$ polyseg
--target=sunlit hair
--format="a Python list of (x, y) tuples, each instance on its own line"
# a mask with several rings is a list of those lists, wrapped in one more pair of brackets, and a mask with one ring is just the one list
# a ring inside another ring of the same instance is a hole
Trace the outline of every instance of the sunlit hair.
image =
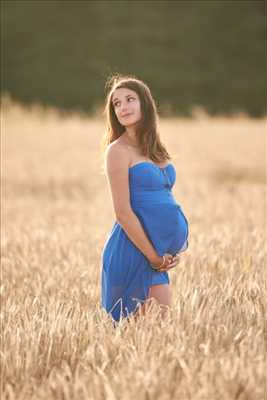
[(102, 145), (105, 150), (108, 145), (120, 137), (125, 130), (125, 126), (121, 125), (117, 118), (112, 101), (112, 97), (115, 90), (119, 88), (126, 88), (134, 91), (139, 97), (141, 108), (141, 118), (136, 127), (136, 138), (140, 148), (141, 154), (156, 162), (160, 162), (166, 160), (170, 160), (171, 158), (165, 147), (161, 142), (158, 130), (158, 115), (155, 102), (147, 85), (142, 81), (133, 76), (116, 74), (107, 80), (105, 87), (107, 91), (104, 114), (106, 115), (107, 127), (106, 132), (102, 141)]

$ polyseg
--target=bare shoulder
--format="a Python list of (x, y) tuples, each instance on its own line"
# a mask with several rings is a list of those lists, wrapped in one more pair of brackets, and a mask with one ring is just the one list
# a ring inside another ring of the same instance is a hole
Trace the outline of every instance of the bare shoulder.
[(119, 156), (120, 156), (124, 158), (128, 157), (130, 161), (130, 153), (127, 147), (123, 142), (119, 140), (121, 138), (119, 138), (108, 145), (106, 150), (105, 153), (106, 158), (111, 158)]
[(118, 140), (118, 139), (111, 143), (110, 143), (106, 149), (105, 154), (105, 170), (108, 171), (112, 170), (128, 168), (130, 166), (131, 160), (130, 153), (125, 144)]

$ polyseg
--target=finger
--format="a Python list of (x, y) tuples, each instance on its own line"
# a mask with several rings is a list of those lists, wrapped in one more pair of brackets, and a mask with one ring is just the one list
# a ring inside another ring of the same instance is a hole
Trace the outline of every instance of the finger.
[(168, 269), (172, 268), (178, 265), (178, 262), (174, 262), (170, 264), (169, 263)]
[(170, 267), (168, 266), (174, 262), (177, 262), (177, 258), (173, 257), (172, 255), (168, 255), (168, 257), (165, 257), (165, 261), (163, 266), (162, 266), (161, 270)]
[(173, 263), (175, 263), (175, 266), (178, 262), (178, 259), (173, 256), (173, 255), (166, 253), (164, 258), (165, 258), (164, 265), (160, 268), (162, 269), (158, 269), (159, 272), (166, 272)]
[(169, 264), (167, 268), (169, 269), (178, 265), (178, 262), (174, 262), (170, 264)]
[(178, 263), (180, 262), (180, 256), (179, 258), (175, 258), (174, 257), (173, 262)]
[(174, 257), (169, 257), (166, 259), (166, 263), (168, 263), (172, 262), (173, 258)]
[(163, 268), (167, 266), (171, 263), (173, 262), (173, 258), (168, 258), (170, 259), (165, 259), (165, 261), (163, 267)]
[(179, 264), (177, 263), (174, 263), (170, 264), (166, 267), (162, 268), (157, 271), (161, 272), (166, 272), (170, 269), (171, 269), (177, 266)]

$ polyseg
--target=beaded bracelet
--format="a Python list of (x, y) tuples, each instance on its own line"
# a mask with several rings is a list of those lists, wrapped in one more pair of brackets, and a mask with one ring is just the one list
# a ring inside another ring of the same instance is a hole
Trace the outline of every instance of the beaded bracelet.
[(158, 270), (162, 268), (164, 265), (166, 257), (163, 255), (162, 258), (163, 256), (163, 261), (161, 265), (158, 267), (154, 267), (151, 263), (151, 265), (154, 270)]

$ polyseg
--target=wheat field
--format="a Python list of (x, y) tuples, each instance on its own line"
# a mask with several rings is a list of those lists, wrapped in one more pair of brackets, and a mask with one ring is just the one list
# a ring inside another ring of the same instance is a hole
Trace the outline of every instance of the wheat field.
[(182, 256), (180, 264), (170, 271), (172, 306), (163, 321), (156, 306), (145, 316), (136, 321), (123, 321), (116, 329), (100, 305), (101, 251), (114, 222), (112, 203), (102, 165), (100, 144), (105, 128), (103, 118), (77, 114), (64, 114), (37, 106), (27, 109), (9, 101), (3, 105), (2, 125), (2, 150), (1, 313), (1, 400), (13, 399), (132, 400), (264, 400), (267, 392), (266, 370), (267, 329), (266, 214), (266, 119), (253, 120), (243, 116), (210, 118), (203, 113), (190, 120), (173, 118), (160, 120), (161, 137), (173, 157), (177, 178), (173, 191), (177, 201), (181, 204), (190, 224), (190, 247)]

